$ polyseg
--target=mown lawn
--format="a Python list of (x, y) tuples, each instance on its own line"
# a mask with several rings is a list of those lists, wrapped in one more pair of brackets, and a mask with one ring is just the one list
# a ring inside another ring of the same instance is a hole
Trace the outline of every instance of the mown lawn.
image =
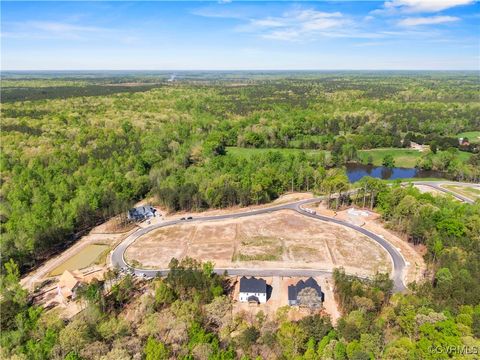
[[(227, 147), (227, 153), (237, 156), (248, 157), (252, 156), (255, 154), (262, 154), (271, 151), (281, 152), (285, 154), (292, 154), (299, 153), (303, 151), (307, 153), (315, 153), (323, 150), (307, 150), (291, 148), (253, 148), (231, 147)], [(324, 151), (328, 154), (330, 152)]]
[[(373, 165), (381, 166), (384, 156), (390, 153), (394, 157), (396, 166), (403, 167), (408, 167), (412, 168), (415, 167), (417, 159), (421, 156), (422, 153), (416, 150), (391, 148), (363, 150), (358, 151), (358, 156), (360, 161), (366, 163), (370, 154), (372, 157)], [(237, 156), (248, 157), (252, 156), (255, 154), (265, 153), (269, 151), (278, 151), (284, 153), (284, 154), (304, 152), (313, 154), (324, 150), (307, 150), (287, 148), (251, 148), (227, 147), (227, 153)], [(325, 151), (328, 156), (331, 152)]]
[[(377, 166), (381, 166), (384, 158), (388, 154), (392, 155), (395, 161), (395, 166), (398, 167), (412, 168), (415, 167), (417, 160), (424, 154), (417, 150), (410, 149), (392, 148), (380, 148), (378, 149), (362, 150), (358, 151), (358, 157), (362, 163), (367, 163), (368, 157), (371, 155), (373, 161), (373, 165)], [(471, 158), (471, 153), (463, 151), (458, 152), (458, 156), (461, 161), (467, 161)]]
[(480, 143), (480, 131), (468, 131), (470, 132), (465, 132), (457, 134), (458, 138), (468, 138), (471, 143)]
[(442, 187), (465, 196), (474, 200), (477, 198), (480, 198), (480, 190), (476, 188), (472, 187), (463, 186), (447, 185), (443, 185)]
[(412, 182), (420, 182), (425, 181), (423, 182), (434, 181), (445, 181), (445, 179), (444, 178), (428, 177), (422, 178), (424, 177), (420, 178), (404, 178), (396, 179), (392, 180), (392, 179), (387, 180), (383, 180), (384, 182), (389, 183), (403, 182), (407, 183)]
[(468, 161), (472, 155), (471, 153), (465, 151), (461, 151), (460, 150), (459, 155), (460, 160), (464, 161)]
[[(361, 163), (367, 163), (370, 155), (372, 158), (372, 164), (376, 166), (381, 166), (385, 156), (389, 154), (393, 156), (396, 167), (414, 168), (418, 160), (422, 155), (423, 153), (417, 150), (412, 149), (392, 148), (377, 148), (379, 149), (361, 150), (358, 151), (358, 158)], [(306, 152), (308, 154), (313, 154), (324, 151), (328, 157), (331, 152), (323, 150), (308, 150), (289, 148), (251, 148), (231, 147), (227, 147), (227, 153), (237, 156), (244, 157), (250, 157), (256, 154), (265, 153), (269, 151), (274, 151), (281, 152), (285, 154), (290, 154), (302, 152)], [(463, 161), (468, 161), (471, 155), (470, 153), (460, 151), (458, 157)]]
[(411, 168), (415, 167), (417, 160), (421, 157), (422, 153), (421, 151), (410, 149), (388, 148), (381, 148), (379, 149), (361, 150), (357, 153), (359, 158), (362, 163), (367, 163), (370, 155), (372, 158), (372, 164), (376, 166), (382, 166), (383, 158), (387, 155), (392, 155), (395, 161), (395, 166), (400, 167)]

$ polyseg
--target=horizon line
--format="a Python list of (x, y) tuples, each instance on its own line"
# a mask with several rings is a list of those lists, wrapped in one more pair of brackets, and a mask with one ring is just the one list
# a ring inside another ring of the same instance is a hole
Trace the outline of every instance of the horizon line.
[(200, 69), (202, 68), (196, 69), (95, 69), (90, 69), (4, 69), (0, 70), (0, 73), (5, 72), (39, 72), (68, 71), (70, 72), (75, 71), (79, 72), (90, 71), (163, 71), (167, 72), (184, 71), (210, 71), (214, 72), (225, 71), (270, 71), (274, 72), (283, 71), (296, 71), (300, 72), (309, 71), (465, 71), (480, 72), (480, 69), (472, 69), (468, 68), (464, 69), (454, 69), (450, 68), (440, 69), (434, 69), (418, 68), (412, 69), (402, 68), (380, 69), (350, 69), (346, 68), (332, 69), (326, 68), (296, 69), (254, 69)]

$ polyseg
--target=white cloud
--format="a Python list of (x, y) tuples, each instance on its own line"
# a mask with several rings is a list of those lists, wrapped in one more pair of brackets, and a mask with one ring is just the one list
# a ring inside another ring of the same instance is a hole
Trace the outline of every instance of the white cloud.
[(270, 27), (274, 28), (277, 27), (283, 27), (286, 25), (284, 21), (268, 18), (264, 19), (254, 20), (252, 20), (250, 25), (254, 27), (260, 28), (263, 27), (267, 28)]
[(380, 46), (384, 46), (390, 44), (387, 42), (382, 42), (378, 41), (378, 42), (373, 41), (371, 42), (365, 42), (357, 43), (353, 46), (358, 47), (371, 47)]
[(65, 21), (27, 21), (23, 22), (10, 22), (2, 24), (8, 29), (1, 34), (2, 38), (33, 40), (67, 40), (83, 42), (85, 43), (93, 41), (106, 40), (130, 45), (138, 43), (140, 39), (134, 30), (128, 29), (120, 29), (83, 25)]
[[(262, 38), (297, 42), (306, 41), (312, 41), (321, 38), (363, 38), (372, 39), (386, 37), (378, 32), (366, 29), (360, 24), (355, 22), (349, 17), (345, 16), (340, 12), (325, 12), (297, 7), (278, 16), (256, 16), (241, 9), (222, 9), (209, 7), (194, 10), (192, 14), (203, 17), (237, 19), (243, 23), (234, 28), (235, 31), (252, 33)], [(365, 21), (372, 20), (374, 17), (369, 17)]]
[(33, 28), (44, 31), (48, 32), (57, 33), (73, 33), (95, 32), (102, 32), (108, 29), (98, 28), (100, 27), (81, 26), (67, 23), (57, 22), (30, 22), (26, 24)]
[(280, 16), (276, 17), (268, 17), (264, 18), (250, 19), (247, 25), (240, 26), (236, 30), (247, 32), (255, 32), (259, 33), (261, 37), (271, 39), (293, 41), (308, 40), (314, 37), (324, 35), (328, 36), (325, 32), (340, 28), (349, 22), (340, 12), (322, 12), (309, 9), (304, 10), (297, 10), (286, 12)]
[(430, 17), (411, 17), (403, 19), (397, 23), (402, 26), (419, 26), (424, 25), (441, 24), (450, 22), (454, 22), (460, 20), (460, 18), (451, 16), (434, 16)]
[(475, 0), (391, 0), (385, 2), (382, 10), (376, 11), (377, 12), (397, 12), (397, 11), (409, 13), (422, 12), (437, 12), (445, 10), (457, 6), (473, 4)]
[(51, 39), (61, 39), (84, 40), (88, 39), (89, 37), (109, 34), (113, 30), (105, 28), (90, 26), (83, 26), (70, 23), (50, 21), (28, 21), (26, 22), (15, 22), (7, 23), (9, 30), (4, 33), (4, 37), (12, 38)]
[(285, 30), (281, 30), (269, 32), (264, 34), (262, 37), (269, 39), (279, 40), (292, 41), (299, 40), (302, 34), (298, 31), (293, 29), (289, 29)]
[(240, 19), (244, 20), (249, 18), (248, 11), (227, 6), (218, 6), (218, 2), (215, 6), (213, 5), (192, 9), (191, 14), (193, 15), (210, 18)]
[[(419, 31), (414, 26), (446, 23), (461, 20), (457, 17), (447, 16), (415, 17), (411, 16), (388, 22), (383, 30), (379, 28), (372, 13), (360, 19), (354, 20), (355, 18), (337, 11), (327, 12), (298, 6), (278, 15), (263, 16), (258, 14), (254, 15), (250, 8), (250, 13), (243, 8), (235, 9), (203, 8), (194, 12), (198, 16), (236, 19), (241, 23), (234, 28), (235, 31), (252, 33), (261, 38), (294, 42), (307, 42), (325, 38), (376, 39), (410, 39), (414, 40), (419, 38), (432, 39), (441, 35), (436, 31), (431, 30)], [(400, 8), (418, 9), (420, 5), (425, 9), (441, 8), (437, 2), (442, 3), (442, 7), (471, 2), (473, 0), (440, 0), (432, 1), (410, 0), (390, 0), (385, 2), (385, 6), (392, 8), (398, 15)], [(390, 25), (399, 25), (405, 28), (394, 32)], [(395, 14), (393, 11), (388, 14)]]

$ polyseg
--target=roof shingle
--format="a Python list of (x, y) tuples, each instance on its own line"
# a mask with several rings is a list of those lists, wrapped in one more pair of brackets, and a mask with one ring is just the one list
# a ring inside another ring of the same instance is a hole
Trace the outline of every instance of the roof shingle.
[(260, 279), (256, 279), (254, 276), (249, 279), (244, 276), (240, 279), (240, 292), (251, 293), (266, 293), (267, 291), (266, 284), (266, 280), (259, 278)]

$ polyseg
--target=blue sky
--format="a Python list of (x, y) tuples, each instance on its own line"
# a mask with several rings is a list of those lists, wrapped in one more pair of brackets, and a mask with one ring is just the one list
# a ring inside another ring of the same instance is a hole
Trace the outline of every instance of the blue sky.
[(252, 2), (248, 1), (188, 2), (128, 2), (124, 1), (108, 2), (41, 2), (1, 1), (2, 70), (47, 70), (134, 69), (157, 70), (203, 69), (356, 69), (479, 69), (480, 55), (480, 4), (472, 0), (389, 0), (385, 1)]

